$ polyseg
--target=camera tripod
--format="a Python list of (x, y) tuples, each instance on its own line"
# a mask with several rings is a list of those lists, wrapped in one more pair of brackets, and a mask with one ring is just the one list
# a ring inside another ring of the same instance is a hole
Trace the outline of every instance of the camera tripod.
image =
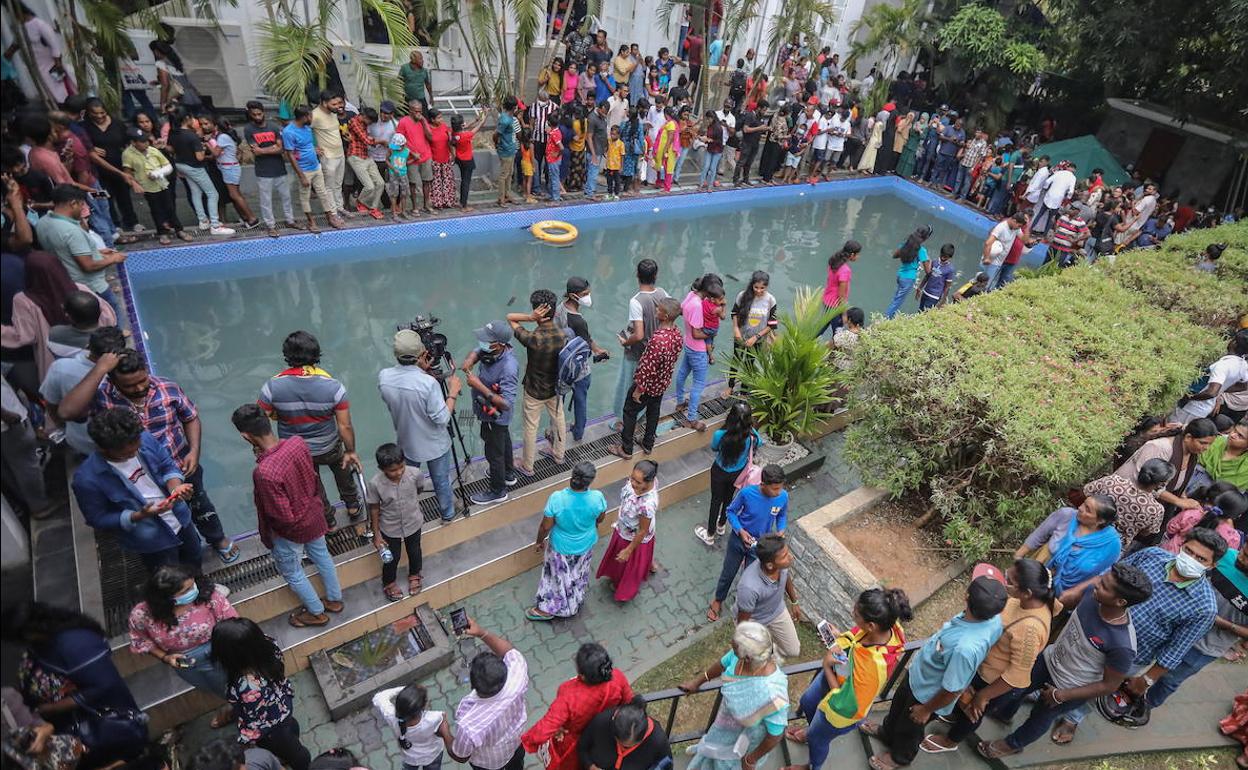
[[(466, 512), (471, 506), (471, 499), (465, 487), (462, 475), (462, 467), (459, 454), (462, 450), (464, 465), (468, 462), (471, 456), (468, 451), (454, 410), (450, 410), (450, 419), (447, 429), (451, 437), (451, 451), (456, 480), (456, 491), (460, 498)], [(449, 390), (446, 383), (446, 378), (455, 372), (455, 362), (450, 353), (444, 351), (442, 360), (434, 363), (430, 370), (430, 374), (437, 380), (440, 386), (444, 401), (449, 397)], [(456, 448), (456, 439), (460, 447)]]

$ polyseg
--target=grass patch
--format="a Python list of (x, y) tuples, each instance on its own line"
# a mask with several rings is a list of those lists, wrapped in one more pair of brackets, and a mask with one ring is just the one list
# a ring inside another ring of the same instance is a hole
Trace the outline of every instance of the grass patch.
[(1236, 766), (1234, 760), (1237, 751), (1233, 748), (1223, 748), (1173, 752), (1120, 755), (1105, 759), (1037, 766), (1036, 770), (1233, 770)]

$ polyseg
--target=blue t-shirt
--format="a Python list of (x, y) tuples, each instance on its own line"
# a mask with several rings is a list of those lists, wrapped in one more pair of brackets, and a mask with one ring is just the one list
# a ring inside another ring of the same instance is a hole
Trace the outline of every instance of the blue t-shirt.
[(916, 280), (917, 274), (920, 263), (929, 261), (929, 257), (927, 252), (925, 246), (920, 246), (917, 260), (908, 263), (902, 262), (897, 272), (898, 279), (909, 280)]
[(317, 171), (320, 167), (320, 163), (316, 153), (316, 148), (311, 127), (307, 126), (299, 127), (292, 121), (283, 128), (281, 133), (284, 150), (289, 151), (297, 166), (301, 171), (308, 172)]
[(581, 555), (591, 551), (597, 540), (597, 518), (608, 510), (605, 496), (598, 489), (579, 492), (564, 488), (550, 495), (543, 516), (553, 518), (555, 523), (549, 537), (551, 547), (558, 553), (569, 556)]
[(943, 156), (955, 156), (959, 148), (958, 143), (965, 141), (966, 134), (964, 130), (958, 128), (951, 124), (945, 127), (942, 131), (942, 137), (954, 141), (941, 141), (939, 147), (938, 153)]
[(711, 442), (711, 449), (717, 452), (715, 462), (724, 472), (733, 473), (743, 470), (749, 458), (749, 451), (752, 446), (755, 450), (761, 445), (762, 441), (757, 431), (752, 429), (750, 434), (739, 456), (735, 458), (727, 458), (719, 451), (722, 440), (726, 432), (724, 428), (714, 431)]
[(934, 266), (923, 287), (923, 293), (933, 298), (940, 298), (947, 284), (953, 280), (956, 271), (951, 259), (949, 262), (939, 262)]
[(612, 95), (617, 84), (613, 76), (609, 74), (604, 78), (600, 73), (594, 76), (595, 88), (596, 88), (595, 97), (595, 103), (606, 100)]
[(769, 497), (763, 494), (759, 485), (751, 485), (741, 490), (733, 499), (725, 513), (730, 525), (734, 531), (744, 529), (756, 538), (771, 532), (783, 532), (787, 526), (787, 513), (788, 493), (784, 489), (775, 497)]
[[(961, 613), (945, 623), (938, 633), (930, 637), (915, 656), (908, 670), (909, 685), (916, 699), (926, 704), (942, 690), (960, 693), (967, 687), (990, 649), (1002, 634), (1002, 624), (999, 615), (987, 621), (968, 622)], [(956, 703), (956, 699), (935, 712), (941, 715), (949, 714)]]
[(517, 144), (515, 134), (515, 118), (504, 112), (498, 118), (496, 130), (499, 137), (497, 148), (497, 153), (500, 158), (513, 158), (517, 151)]

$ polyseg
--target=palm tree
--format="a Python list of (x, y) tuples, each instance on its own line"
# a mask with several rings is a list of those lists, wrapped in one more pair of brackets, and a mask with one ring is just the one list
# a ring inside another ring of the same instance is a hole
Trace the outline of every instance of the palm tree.
[(932, 20), (928, 8), (929, 0), (904, 0), (901, 6), (882, 4), (873, 6), (859, 20), (852, 29), (852, 34), (857, 37), (864, 29), (867, 35), (851, 43), (851, 53), (846, 63), (846, 69), (852, 68), (860, 57), (871, 53), (882, 52), (884, 57), (879, 68), (883, 76), (889, 77), (895, 73), (900, 62), (912, 55), (928, 48), (930, 42), (927, 28)]
[[(719, 38), (723, 40), (727, 49), (737, 50), (736, 43), (748, 26), (760, 16), (760, 6), (764, 0), (723, 0), (723, 18), (720, 25)], [(672, 17), (678, 8), (688, 7), (696, 12), (692, 15), (695, 20), (707, 13), (713, 5), (712, 0), (688, 0), (682, 3), (675, 0), (660, 0), (656, 23), (660, 29), (668, 30)], [(706, 102), (701, 98), (708, 91), (712, 70), (710, 62), (703, 73), (703, 86), (699, 88), (699, 106)], [(711, 103), (716, 104), (722, 102), (727, 84), (722, 78)], [(800, 3), (807, 0), (795, 0)]]
[(760, 61), (767, 62), (771, 61), (784, 41), (796, 38), (809, 40), (819, 38), (821, 27), (833, 23), (834, 15), (832, 4), (823, 0), (787, 0), (781, 4), (780, 12), (772, 17), (768, 33), (767, 56)]

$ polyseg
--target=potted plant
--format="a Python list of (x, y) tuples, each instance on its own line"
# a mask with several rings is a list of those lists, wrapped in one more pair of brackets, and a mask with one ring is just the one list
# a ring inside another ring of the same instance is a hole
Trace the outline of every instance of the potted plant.
[(798, 287), (792, 313), (779, 313), (780, 328), (769, 343), (735, 350), (731, 363), (741, 387), (741, 393), (751, 406), (755, 420), (771, 445), (778, 448), (787, 447), (799, 436), (815, 430), (828, 416), (821, 408), (834, 399), (837, 386), (843, 376), (830, 357), (828, 346), (816, 336), (829, 321), (841, 312), (842, 308), (824, 308), (820, 291), (807, 287)]

